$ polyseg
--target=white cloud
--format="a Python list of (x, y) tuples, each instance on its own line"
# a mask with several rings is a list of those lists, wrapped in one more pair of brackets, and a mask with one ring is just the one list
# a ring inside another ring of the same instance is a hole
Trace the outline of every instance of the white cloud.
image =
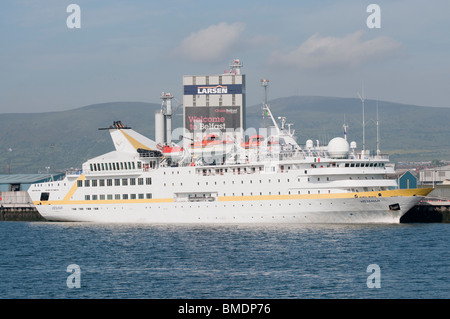
[(183, 57), (192, 61), (204, 61), (211, 62), (223, 60), (229, 52), (230, 52), (235, 48), (239, 41), (241, 34), (245, 28), (245, 24), (243, 23), (237, 22), (232, 24), (220, 23), (216, 25), (212, 25), (195, 33), (192, 33), (182, 41), (180, 45), (173, 51), (173, 54), (178, 57)]
[(315, 70), (332, 70), (356, 67), (370, 62), (397, 57), (402, 53), (402, 44), (389, 37), (383, 36), (379, 36), (373, 39), (365, 41), (362, 40), (363, 31), (359, 31), (342, 37), (322, 37), (317, 34), (315, 34), (305, 41), (297, 48), (289, 52), (285, 53), (278, 51), (273, 52), (268, 61), (273, 64)]

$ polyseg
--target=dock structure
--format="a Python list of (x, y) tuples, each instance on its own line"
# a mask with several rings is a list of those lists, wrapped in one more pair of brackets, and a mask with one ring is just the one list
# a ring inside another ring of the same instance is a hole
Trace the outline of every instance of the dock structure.
[(31, 184), (36, 183), (42, 183), (52, 181), (56, 181), (65, 174), (7, 174), (3, 175), (0, 175), (0, 221), (46, 221), (37, 211), (27, 191)]
[(14, 192), (0, 192), (0, 221), (45, 221), (45, 219), (39, 214), (34, 205), (31, 199), (26, 191), (16, 191)]
[(434, 190), (426, 197), (404, 215), (401, 219), (401, 223), (450, 223), (450, 183), (441, 183), (443, 184), (436, 185)]

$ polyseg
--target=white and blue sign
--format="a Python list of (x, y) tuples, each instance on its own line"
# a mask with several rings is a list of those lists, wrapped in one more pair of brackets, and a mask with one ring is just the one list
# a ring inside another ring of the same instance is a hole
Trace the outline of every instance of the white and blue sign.
[(218, 94), (242, 94), (242, 84), (231, 84), (229, 85), (184, 85), (184, 95), (197, 95)]

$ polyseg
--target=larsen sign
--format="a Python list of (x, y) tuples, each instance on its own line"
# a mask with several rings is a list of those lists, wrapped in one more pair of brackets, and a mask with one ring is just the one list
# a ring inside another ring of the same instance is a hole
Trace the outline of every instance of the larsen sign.
[(213, 85), (215, 86), (209, 85), (184, 85), (184, 95), (197, 95), (220, 94), (242, 94), (243, 92), (241, 84), (231, 84), (229, 85)]

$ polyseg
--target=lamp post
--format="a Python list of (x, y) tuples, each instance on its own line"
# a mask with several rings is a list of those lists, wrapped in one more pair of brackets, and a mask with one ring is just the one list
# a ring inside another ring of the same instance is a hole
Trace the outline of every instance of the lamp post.
[(13, 150), (10, 146), (8, 149), (8, 157), (6, 170), (6, 174), (8, 174), (9, 176), (10, 172), (11, 161), (12, 153)]

